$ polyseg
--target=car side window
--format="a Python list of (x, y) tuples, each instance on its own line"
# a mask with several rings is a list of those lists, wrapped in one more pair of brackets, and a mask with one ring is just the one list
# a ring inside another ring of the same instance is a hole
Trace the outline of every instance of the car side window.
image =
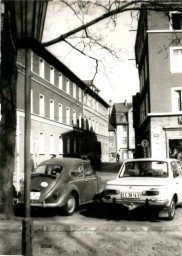
[(177, 164), (176, 162), (171, 162), (171, 167), (173, 174), (174, 179), (175, 178), (179, 176), (180, 176)]
[(71, 177), (74, 178), (82, 178), (83, 176), (83, 167), (80, 163), (80, 165), (74, 167), (72, 171), (71, 172)]
[(84, 172), (86, 177), (92, 176), (94, 173), (94, 172), (91, 166), (89, 165), (91, 164), (85, 164), (84, 167)]
[(180, 175), (181, 177), (182, 175), (182, 161), (180, 162), (181, 161), (177, 162)]

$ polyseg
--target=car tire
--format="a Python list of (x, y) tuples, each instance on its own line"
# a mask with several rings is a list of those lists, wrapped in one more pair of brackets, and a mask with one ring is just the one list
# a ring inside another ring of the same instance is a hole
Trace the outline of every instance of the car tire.
[(71, 193), (68, 198), (65, 205), (63, 207), (63, 213), (67, 216), (73, 215), (74, 211), (75, 212), (77, 202), (76, 204), (76, 198), (74, 194), (72, 193)]
[(169, 220), (173, 220), (175, 215), (175, 212), (176, 204), (174, 196), (173, 199), (172, 199), (170, 204), (168, 208), (168, 218)]

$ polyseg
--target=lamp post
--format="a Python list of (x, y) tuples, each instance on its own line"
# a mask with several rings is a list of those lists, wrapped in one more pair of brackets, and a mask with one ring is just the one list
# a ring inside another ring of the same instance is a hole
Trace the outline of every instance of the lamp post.
[(44, 24), (48, 1), (36, 0), (22, 0), (18, 1), (14, 1), (13, 7), (14, 15), (16, 36), (17, 40), (17, 44), (19, 48), (25, 48), (25, 87), (24, 92), (25, 112), (24, 135), (24, 184), (25, 182), (24, 191), (24, 201), (25, 207), (24, 218), (22, 224), (22, 254), (28, 256), (32, 256), (32, 234), (33, 224), (32, 220), (30, 216), (30, 171), (31, 173), (30, 143), (31, 115), (30, 111), (31, 107), (30, 105), (31, 77), (31, 45), (34, 40), (41, 41), (43, 32)]

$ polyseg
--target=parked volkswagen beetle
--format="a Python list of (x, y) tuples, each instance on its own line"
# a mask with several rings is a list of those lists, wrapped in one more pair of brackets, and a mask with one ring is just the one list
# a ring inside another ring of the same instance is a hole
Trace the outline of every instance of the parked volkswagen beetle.
[[(72, 215), (74, 212), (77, 206), (96, 200), (100, 199), (101, 194), (104, 190), (105, 183), (97, 176), (95, 172), (92, 168), (89, 161), (73, 158), (55, 158), (43, 162), (36, 168), (31, 176), (31, 180), (30, 199), (31, 207), (37, 207), (48, 208), (61, 207), (63, 210), (65, 215)], [(21, 191), (21, 194), (17, 201), (17, 204), (20, 205), (24, 204), (23, 191)]]
[(181, 162), (175, 159), (158, 159), (144, 158), (142, 159), (138, 159), (128, 160), (124, 162), (118, 174), (116, 179), (108, 181), (106, 185), (104, 201), (110, 203), (115, 204), (119, 204), (125, 207), (129, 210), (132, 210), (138, 207), (144, 206), (149, 207), (154, 207), (159, 210), (163, 210), (166, 214), (169, 220), (173, 219), (175, 215), (175, 207), (182, 203), (182, 166)]

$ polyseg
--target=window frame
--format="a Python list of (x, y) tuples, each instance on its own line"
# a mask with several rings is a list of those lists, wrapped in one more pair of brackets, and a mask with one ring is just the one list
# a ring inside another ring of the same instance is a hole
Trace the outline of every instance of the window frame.
[(53, 84), (54, 84), (55, 80), (54, 69), (54, 67), (50, 65), (50, 83)]
[(50, 148), (50, 153), (49, 151), (50, 155), (55, 154), (55, 143), (54, 134), (50, 134), (49, 141), (50, 146), (49, 144)]
[[(174, 87), (176, 88), (171, 88), (171, 93), (172, 107), (172, 112), (181, 112), (182, 110), (182, 87)], [(175, 94), (175, 93), (179, 91), (180, 93), (179, 92), (180, 102), (180, 106), (179, 108), (181, 109), (176, 109)]]
[(39, 94), (39, 115), (43, 117), (45, 117), (45, 96), (41, 94)]
[(49, 102), (50, 110), (50, 119), (53, 120), (54, 120), (54, 100), (52, 99), (51, 98)]
[[(181, 31), (182, 29), (182, 12), (176, 11), (172, 11), (169, 13), (170, 17), (169, 26), (170, 30), (175, 31)], [(181, 28), (179, 29), (175, 29), (173, 28), (173, 24), (172, 15), (176, 15), (174, 14), (179, 15), (181, 14)]]
[(39, 58), (39, 76), (43, 78), (45, 78), (45, 62), (43, 58)]
[(40, 132), (39, 135), (39, 155), (44, 155), (45, 153), (45, 136), (44, 132)]
[[(174, 50), (181, 50), (181, 61), (182, 59), (182, 46), (178, 46), (176, 47), (172, 46), (171, 48), (170, 46), (170, 69), (171, 73), (182, 73), (182, 63), (180, 68), (176, 69), (176, 61), (174, 59)], [(180, 60), (179, 61), (180, 63)]]

